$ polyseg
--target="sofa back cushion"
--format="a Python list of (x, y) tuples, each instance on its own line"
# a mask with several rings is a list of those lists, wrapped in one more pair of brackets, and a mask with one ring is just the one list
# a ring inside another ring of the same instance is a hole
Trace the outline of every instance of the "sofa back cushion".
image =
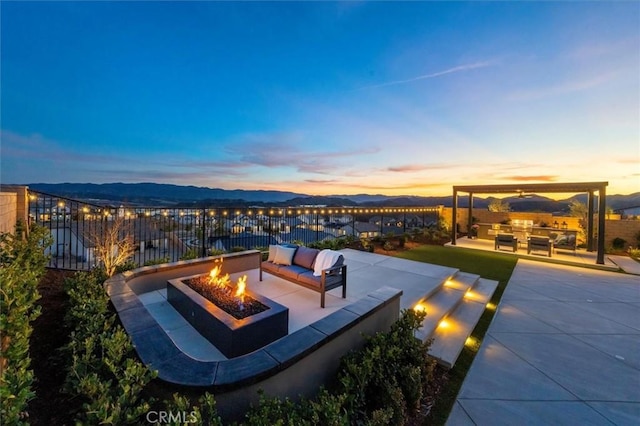
[(292, 265), (292, 261), (296, 251), (296, 248), (285, 247), (283, 246), (278, 246), (276, 250), (276, 254), (273, 263), (281, 265), (285, 265), (287, 266)]
[(301, 266), (312, 271), (314, 262), (320, 250), (301, 246), (296, 251), (295, 255), (293, 259), (293, 264)]

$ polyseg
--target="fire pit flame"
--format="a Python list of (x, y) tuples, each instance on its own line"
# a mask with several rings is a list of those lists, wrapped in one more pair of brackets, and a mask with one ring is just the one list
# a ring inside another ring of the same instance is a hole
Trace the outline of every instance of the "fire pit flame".
[(242, 302), (244, 299), (244, 297), (246, 285), (247, 275), (243, 275), (245, 276), (240, 277), (237, 283), (235, 296), (239, 298)]
[[(222, 258), (214, 260), (216, 264), (209, 273), (209, 278), (208, 280), (210, 284), (224, 290), (226, 294), (231, 295), (232, 293), (232, 285), (229, 274), (222, 275), (222, 267), (223, 259)], [(238, 279), (236, 286), (235, 297), (239, 299), (238, 304), (241, 311), (244, 307), (244, 298), (246, 286), (247, 274)]]

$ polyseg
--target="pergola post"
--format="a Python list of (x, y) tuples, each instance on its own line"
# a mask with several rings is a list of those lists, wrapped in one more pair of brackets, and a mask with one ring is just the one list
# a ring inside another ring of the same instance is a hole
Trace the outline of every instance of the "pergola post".
[(468, 238), (472, 238), (470, 233), (472, 224), (473, 206), (473, 192), (470, 192), (468, 198), (468, 215), (467, 228), (467, 232)]
[(457, 216), (458, 198), (458, 194), (456, 189), (454, 187), (453, 194), (452, 220), (451, 241), (451, 245), (456, 245), (457, 232), (456, 227), (457, 229)]
[(604, 264), (605, 242), (605, 224), (606, 202), (606, 188), (604, 185), (599, 188), (599, 198), (598, 221), (598, 239), (597, 264)]
[(594, 216), (594, 191), (589, 189), (588, 194), (587, 202), (588, 206), (587, 231), (587, 251), (592, 252), (594, 251), (593, 224)]

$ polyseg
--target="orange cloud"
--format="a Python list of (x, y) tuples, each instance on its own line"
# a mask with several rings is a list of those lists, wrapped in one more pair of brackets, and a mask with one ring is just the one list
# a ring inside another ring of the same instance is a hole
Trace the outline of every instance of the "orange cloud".
[(506, 180), (510, 180), (523, 182), (524, 181), (529, 181), (550, 182), (554, 182), (558, 179), (558, 175), (539, 175), (535, 176), (508, 176), (501, 179)]

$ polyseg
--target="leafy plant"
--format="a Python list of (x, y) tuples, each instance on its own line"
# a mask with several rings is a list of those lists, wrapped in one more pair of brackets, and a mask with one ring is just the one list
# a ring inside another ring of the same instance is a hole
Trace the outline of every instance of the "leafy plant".
[(195, 406), (190, 407), (190, 401), (185, 397), (175, 393), (172, 400), (159, 402), (143, 398), (145, 387), (158, 375), (137, 359), (130, 337), (121, 326), (115, 324), (116, 316), (110, 309), (109, 298), (101, 285), (107, 277), (104, 270), (98, 269), (89, 272), (79, 272), (65, 280), (65, 289), (71, 300), (65, 323), (71, 331), (71, 340), (62, 350), (69, 361), (64, 388), (67, 393), (82, 400), (82, 411), (76, 413), (77, 424), (143, 424), (152, 406), (169, 413), (188, 413), (190, 419), (199, 424), (221, 425), (221, 420), (217, 415), (214, 397), (209, 394), (203, 395)]
[(385, 419), (394, 424), (404, 424), (408, 414), (415, 412), (422, 397), (423, 388), (431, 377), (435, 363), (427, 354), (431, 342), (422, 342), (414, 337), (414, 333), (421, 325), (426, 313), (412, 310), (403, 310), (401, 317), (387, 333), (380, 333), (368, 338), (364, 348), (360, 351), (350, 353), (342, 359), (339, 377), (340, 393), (347, 395), (346, 407), (351, 416), (350, 423), (362, 424), (378, 419)]
[(181, 257), (180, 255), (180, 260), (189, 260), (199, 258), (200, 256), (199, 250), (194, 248), (192, 248), (185, 251)]
[(36, 287), (45, 270), (48, 258), (44, 253), (44, 248), (52, 244), (51, 235), (44, 227), (32, 226), (28, 235), (23, 237), (20, 223), (16, 228), (15, 234), (5, 233), (0, 234), (0, 296), (0, 417), (5, 424), (25, 424), (27, 404), (35, 395), (31, 388), (33, 381), (33, 372), (30, 368), (31, 362), (29, 355), (29, 339), (33, 330), (31, 323), (40, 315), (40, 309), (35, 303), (40, 297)]
[(619, 237), (617, 237), (612, 240), (612, 247), (617, 250), (623, 250), (627, 241)]
[(150, 266), (157, 265), (170, 262), (170, 258), (167, 256), (163, 257), (154, 259), (150, 259), (146, 261), (145, 261), (143, 266)]
[(347, 414), (343, 407), (346, 400), (346, 394), (334, 395), (322, 388), (319, 395), (312, 400), (303, 398), (296, 403), (287, 398), (281, 401), (278, 397), (268, 398), (263, 391), (259, 391), (259, 403), (257, 407), (252, 407), (246, 415), (246, 425), (250, 426), (275, 425), (310, 425), (327, 425), (336, 426), (349, 424)]

